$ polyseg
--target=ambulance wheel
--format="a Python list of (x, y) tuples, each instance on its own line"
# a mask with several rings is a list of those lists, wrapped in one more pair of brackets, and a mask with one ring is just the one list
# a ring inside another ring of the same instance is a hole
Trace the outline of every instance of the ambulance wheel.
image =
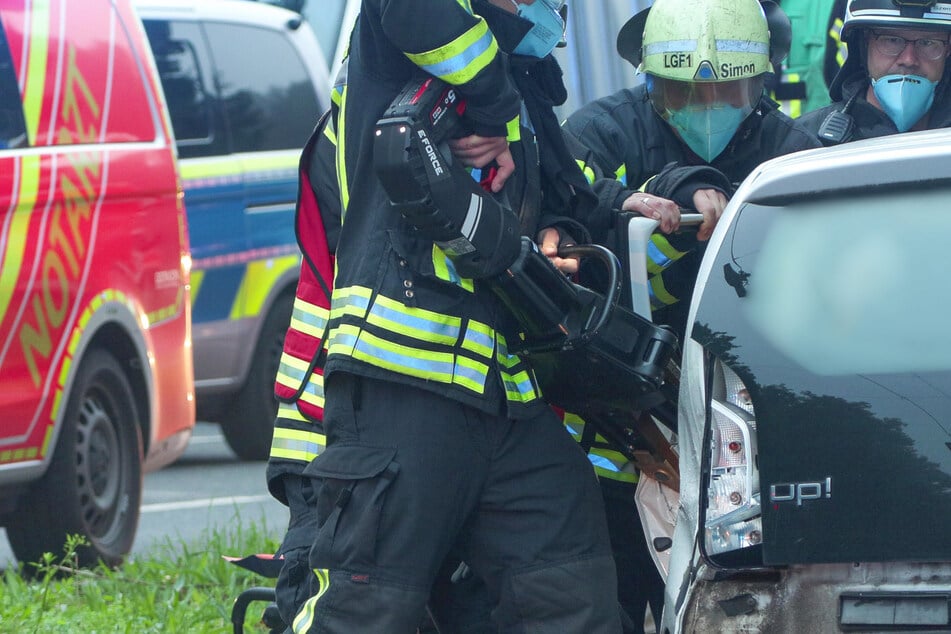
[(289, 325), (293, 307), (293, 296), (286, 294), (278, 297), (266, 318), (256, 345), (247, 379), (222, 421), (222, 429), (226, 442), (241, 460), (252, 461), (266, 460), (269, 455), (274, 423), (278, 407), (274, 392), (274, 385), (283, 348), (285, 334)]
[(74, 380), (50, 466), (44, 475), (23, 498), (6, 529), (13, 553), (20, 562), (37, 562), (47, 552), (52, 553), (56, 562), (63, 558), (68, 535), (82, 536), (87, 543), (76, 551), (79, 565), (89, 567), (101, 562), (111, 566), (118, 565), (131, 550), (138, 523), (142, 490), (142, 447), (140, 427), (131, 387), (118, 362), (112, 355), (100, 349), (92, 349), (82, 361)]

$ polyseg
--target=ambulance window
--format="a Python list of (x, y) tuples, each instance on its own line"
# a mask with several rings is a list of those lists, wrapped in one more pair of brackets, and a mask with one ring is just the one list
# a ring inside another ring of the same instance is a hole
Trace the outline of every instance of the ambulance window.
[(0, 150), (10, 148), (20, 147), (27, 145), (27, 137), (24, 117), (16, 75), (5, 32), (0, 22)]
[(156, 63), (169, 111), (180, 156), (184, 158), (224, 153), (224, 139), (216, 132), (214, 112), (215, 104), (211, 79), (202, 69), (209, 66), (200, 29), (196, 24), (172, 22), (161, 20), (145, 20), (144, 25)]
[(218, 81), (235, 152), (245, 152), (302, 148), (319, 116), (318, 97), (302, 60), (289, 40), (280, 32), (257, 27), (210, 23), (205, 26), (209, 43), (219, 70)]

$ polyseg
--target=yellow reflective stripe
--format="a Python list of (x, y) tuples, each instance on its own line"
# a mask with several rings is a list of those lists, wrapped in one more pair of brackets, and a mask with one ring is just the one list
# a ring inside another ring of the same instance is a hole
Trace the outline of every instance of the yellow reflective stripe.
[(589, 184), (593, 184), (595, 179), (595, 174), (594, 170), (587, 165), (586, 162), (580, 159), (576, 159), (576, 163), (581, 170), (585, 178)]
[(352, 326), (343, 325), (331, 331), (328, 351), (331, 356), (341, 354), (397, 373), (447, 384), (452, 382), (453, 372), (455, 366), (453, 354), (420, 350), (412, 347), (393, 343), (382, 338)]
[(290, 328), (302, 333), (319, 339), (324, 336), (324, 332), (329, 315), (329, 310), (325, 308), (306, 301), (297, 296), (294, 303), (293, 310), (290, 322)]
[(676, 297), (669, 293), (665, 287), (662, 277), (658, 275), (653, 277), (649, 281), (650, 289), (652, 293), (652, 300), (656, 299), (662, 305), (670, 305), (680, 301)]
[(277, 417), (280, 419), (284, 419), (312, 424), (310, 420), (302, 414), (294, 403), (278, 402), (278, 412)]
[(251, 262), (245, 267), (245, 272), (231, 308), (229, 318), (233, 320), (252, 317), (259, 315), (266, 300), (278, 279), (289, 270), (299, 265), (299, 255), (290, 255), (278, 258), (272, 258)]
[(193, 307), (198, 296), (201, 286), (205, 276), (205, 270), (192, 268), (190, 276), (191, 303)]
[(348, 175), (347, 175), (345, 158), (346, 146), (346, 112), (348, 92), (348, 86), (344, 84), (341, 94), (339, 112), (336, 123), (337, 128), (336, 165), (339, 193), (341, 204), (341, 223), (345, 218), (349, 201)]
[(19, 160), (15, 160), (14, 164), (20, 170), (13, 178), (19, 177), (18, 188), (19, 194), (13, 214), (4, 240), (0, 240), (0, 245), (5, 241), (6, 249), (2, 256), (2, 266), (0, 266), (0, 323), (2, 323), (6, 313), (11, 305), (12, 295), (24, 261), (24, 253), (28, 242), (27, 238), (32, 213), (36, 205), (38, 192), (40, 171), (40, 157), (36, 155), (28, 155)]
[(419, 53), (405, 53), (406, 57), (415, 64), (430, 74), (454, 85), (458, 85), (470, 81), (494, 60), (498, 52), (498, 46), (496, 41), (483, 18), (477, 16), (478, 22), (454, 40), (438, 48)]
[(366, 316), (372, 290), (365, 287), (352, 286), (344, 288), (334, 288), (332, 298), (331, 319), (338, 319), (345, 315), (351, 315), (361, 319)]
[(308, 463), (319, 455), (326, 446), (326, 437), (323, 433), (283, 428), (275, 425), (270, 452), (270, 457), (274, 458), (294, 460)]
[(457, 356), (453, 376), (453, 383), (460, 386), (468, 389), (479, 394), (484, 393), (489, 367), (485, 364), (463, 356)]
[(50, 0), (33, 0), (31, 14), (28, 19), (30, 24), (28, 64), (23, 93), (23, 105), (29, 144), (34, 145), (46, 145), (45, 140), (41, 143), (37, 138), (47, 76), (50, 20)]
[(466, 330), (462, 344), (462, 348), (480, 355), (488, 359), (491, 359), (495, 346), (495, 334), (493, 329), (486, 324), (471, 319), (467, 324)]
[(625, 185), (627, 184), (626, 164), (622, 164), (615, 172), (615, 179)]
[(456, 270), (454, 265), (451, 260), (440, 247), (434, 244), (432, 248), (432, 260), (434, 268), (434, 272), (437, 278), (454, 284), (470, 292), (474, 292), (474, 283), (472, 279), (461, 277)]
[(650, 241), (647, 246), (647, 270), (649, 274), (656, 274), (667, 268), (674, 262), (682, 258), (687, 252), (681, 251), (672, 246), (666, 237), (661, 234), (655, 233), (651, 235)]
[(315, 595), (307, 600), (304, 605), (295, 617), (292, 626), (294, 634), (305, 634), (309, 632), (313, 624), (316, 603), (326, 592), (329, 587), (329, 571), (326, 569), (314, 569), (313, 571), (318, 579), (319, 590)]
[(192, 158), (180, 160), (180, 171), (186, 186), (190, 180), (235, 177), (244, 175), (254, 179), (265, 174), (270, 178), (276, 172), (296, 175), (300, 154), (299, 150), (277, 150), (253, 154), (237, 154), (221, 157)]
[(378, 294), (366, 318), (367, 323), (393, 332), (397, 334), (445, 346), (453, 346), (459, 340), (462, 318), (446, 315), (417, 307), (407, 307), (402, 303)]
[(507, 123), (507, 140), (511, 143), (517, 142), (521, 140), (521, 132), (520, 117), (518, 115)]
[(622, 482), (631, 483), (633, 484), (638, 482), (639, 478), (636, 473), (624, 471), (613, 471), (593, 464), (596, 474), (600, 477)]
[(311, 370), (309, 360), (302, 360), (283, 352), (276, 377), (276, 382), (296, 391), (303, 387), (297, 399), (320, 408), (324, 407), (325, 399), (323, 375), (315, 370)]
[(539, 395), (528, 371), (524, 370), (513, 375), (501, 370), (500, 375), (507, 398), (510, 401), (526, 403), (535, 400)]

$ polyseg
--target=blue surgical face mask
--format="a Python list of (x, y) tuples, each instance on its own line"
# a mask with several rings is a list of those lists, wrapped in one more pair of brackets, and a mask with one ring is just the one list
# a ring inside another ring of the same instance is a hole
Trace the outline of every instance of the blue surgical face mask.
[(872, 80), (873, 91), (885, 112), (895, 124), (900, 133), (910, 129), (929, 109), (933, 102), (936, 83), (918, 75), (898, 75), (894, 74), (884, 76), (876, 80)]
[(559, 10), (564, 3), (560, 0), (536, 0), (532, 5), (516, 4), (516, 8), (519, 16), (534, 25), (512, 52), (516, 54), (535, 57), (540, 59), (546, 57), (564, 37), (565, 25)]
[(675, 110), (667, 110), (667, 121), (677, 132), (686, 144), (699, 156), (709, 163), (725, 149), (743, 121), (749, 114), (749, 110), (725, 104), (717, 104), (712, 106), (698, 105), (691, 105)]

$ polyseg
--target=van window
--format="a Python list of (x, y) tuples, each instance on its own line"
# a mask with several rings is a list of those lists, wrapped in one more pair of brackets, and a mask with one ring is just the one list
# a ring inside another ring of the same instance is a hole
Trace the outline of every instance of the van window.
[(231, 133), (233, 152), (245, 152), (302, 148), (319, 116), (319, 101), (303, 61), (289, 41), (280, 32), (249, 26), (209, 23), (205, 27), (211, 50), (216, 62), (218, 85)]
[(5, 32), (0, 21), (0, 149), (13, 148), (27, 145), (25, 122), (16, 75)]
[(226, 138), (219, 124), (220, 116), (215, 113), (217, 106), (210, 61), (200, 27), (197, 23), (156, 20), (145, 20), (144, 25), (155, 59), (170, 115), (179, 153), (182, 158), (188, 158), (219, 155), (227, 153)]

